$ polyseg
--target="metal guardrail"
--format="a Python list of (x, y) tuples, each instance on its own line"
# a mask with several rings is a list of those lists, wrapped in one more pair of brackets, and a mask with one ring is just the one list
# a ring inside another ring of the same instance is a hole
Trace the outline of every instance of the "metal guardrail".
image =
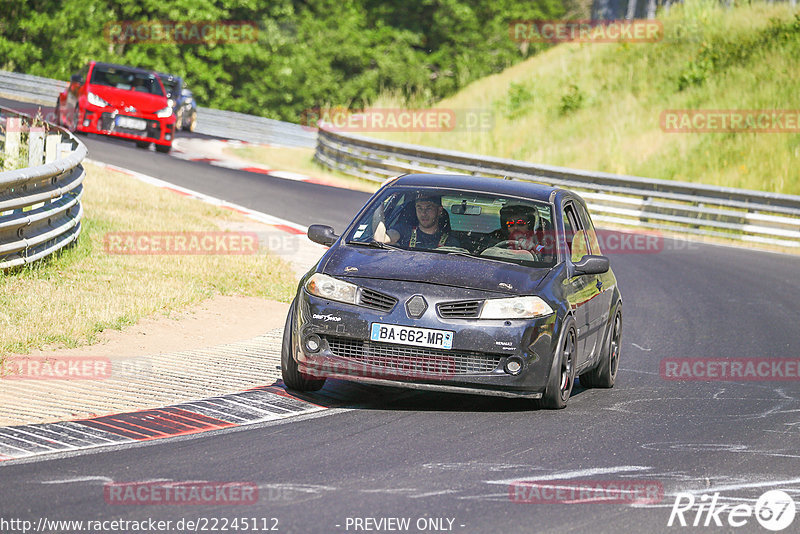
[[(234, 112), (199, 107), (195, 132), (227, 139), (236, 139), (253, 143), (276, 144), (312, 148), (316, 146), (316, 130), (291, 123)], [(0, 71), (0, 95), (31, 101), (43, 106), (55, 106), (57, 96), (68, 86), (67, 82), (31, 75)]]
[[(5, 108), (0, 108), (3, 166), (0, 170), (0, 270), (31, 263), (51, 254), (76, 240), (80, 234), (83, 211), (80, 201), (82, 195), (85, 173), (81, 163), (87, 154), (87, 148), (68, 131), (47, 123), (38, 124), (30, 117)], [(13, 169), (22, 165), (28, 165), (23, 168)]]
[(316, 129), (306, 128), (296, 124), (234, 112), (218, 110), (210, 108), (199, 107), (195, 132), (227, 139), (235, 139), (254, 143), (286, 145), (301, 147), (312, 148), (316, 146)]
[(584, 171), (381, 140), (331, 130), (322, 126), (319, 131), (315, 159), (324, 165), (364, 179), (380, 182), (403, 173), (459, 173), (533, 181), (575, 190), (586, 200), (596, 221), (615, 224), (788, 247), (800, 247), (800, 196), (796, 196), (666, 180)]

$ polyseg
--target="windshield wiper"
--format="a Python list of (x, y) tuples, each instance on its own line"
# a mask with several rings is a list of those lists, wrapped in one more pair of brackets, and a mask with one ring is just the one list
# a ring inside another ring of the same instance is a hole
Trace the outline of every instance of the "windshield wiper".
[(356, 245), (369, 247), (373, 248), (377, 248), (393, 250), (403, 250), (399, 247), (395, 246), (372, 239), (373, 240), (367, 241), (361, 241), (351, 240), (346, 242), (347, 245)]
[[(460, 256), (489, 261), (503, 263), (503, 264), (514, 263), (512, 262), (507, 262), (499, 259), (483, 256), (474, 255), (467, 252), (449, 251), (451, 252), (444, 252), (448, 255), (455, 255)], [(431, 249), (434, 251), (437, 249)]]

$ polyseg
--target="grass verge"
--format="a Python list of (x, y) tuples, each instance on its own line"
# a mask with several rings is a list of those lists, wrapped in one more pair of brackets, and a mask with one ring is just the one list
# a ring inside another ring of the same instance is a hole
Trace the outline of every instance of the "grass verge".
[(170, 313), (218, 294), (256, 296), (288, 302), (294, 294), (295, 282), (291, 268), (281, 260), (261, 252), (248, 255), (133, 255), (109, 254), (104, 250), (104, 236), (110, 232), (164, 232), (223, 231), (227, 225), (245, 220), (241, 215), (139, 182), (117, 172), (85, 163), (87, 173), (83, 198), (84, 216), (81, 235), (77, 244), (44, 261), (4, 274), (0, 278), (0, 358), (11, 353), (24, 353), (47, 346), (73, 347), (92, 343), (98, 333), (106, 329), (120, 329), (147, 316)]
[[(501, 73), (476, 81), (455, 95), (437, 104), (437, 108), (490, 112), (492, 119), (488, 127), (442, 132), (408, 132), (367, 134), (399, 141), (567, 167), (794, 194), (800, 194), (800, 132), (782, 133), (672, 133), (663, 131), (659, 120), (664, 110), (800, 110), (800, 12), (785, 3), (754, 3), (727, 9), (713, 0), (689, 0), (661, 15), (665, 37), (657, 43), (560, 44)], [(372, 105), (387, 108), (403, 106), (401, 102), (388, 96)]]

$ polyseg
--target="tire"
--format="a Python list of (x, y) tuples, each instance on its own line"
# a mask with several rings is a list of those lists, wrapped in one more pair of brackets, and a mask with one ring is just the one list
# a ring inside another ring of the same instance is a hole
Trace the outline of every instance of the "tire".
[(144, 141), (136, 141), (136, 145), (138, 148), (147, 149), (149, 148), (150, 142)]
[(575, 376), (576, 336), (575, 329), (570, 325), (567, 330), (557, 352), (555, 364), (551, 370), (545, 392), (539, 403), (540, 407), (548, 409), (562, 409), (566, 407), (573, 387)]
[(197, 113), (193, 111), (190, 121), (188, 125), (183, 126), (183, 130), (191, 132), (194, 132), (196, 127), (197, 117)]
[(155, 148), (157, 152), (162, 153), (169, 153), (171, 149), (171, 145), (155, 145)]
[(316, 391), (322, 388), (326, 380), (325, 378), (317, 379), (308, 378), (299, 371), (297, 364), (293, 356), (291, 347), (293, 346), (292, 331), (293, 330), (292, 319), (294, 315), (294, 303), (290, 308), (285, 325), (281, 353), (281, 368), (283, 381), (287, 388), (293, 390), (301, 392), (310, 391)]
[(580, 381), (581, 385), (587, 388), (613, 388), (618, 369), (621, 344), (621, 311), (617, 310), (616, 314), (609, 333), (608, 340), (604, 347), (600, 362), (596, 367), (580, 376)]
[(60, 115), (60, 99), (57, 98), (56, 103), (54, 109), (54, 123), (59, 126), (63, 126)]

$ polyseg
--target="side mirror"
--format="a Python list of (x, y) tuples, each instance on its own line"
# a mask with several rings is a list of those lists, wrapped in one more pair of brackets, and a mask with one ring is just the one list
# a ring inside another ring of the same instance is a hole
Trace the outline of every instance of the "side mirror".
[(598, 255), (584, 255), (578, 262), (574, 264), (576, 274), (584, 274), (589, 275), (606, 273), (609, 269), (609, 260), (607, 257)]
[(326, 246), (330, 246), (335, 243), (339, 236), (336, 235), (332, 227), (325, 225), (316, 224), (309, 226), (307, 234), (309, 239), (314, 242)]
[(76, 83), (80, 84), (82, 81), (82, 79), (80, 74), (73, 74), (70, 79), (71, 83)]

